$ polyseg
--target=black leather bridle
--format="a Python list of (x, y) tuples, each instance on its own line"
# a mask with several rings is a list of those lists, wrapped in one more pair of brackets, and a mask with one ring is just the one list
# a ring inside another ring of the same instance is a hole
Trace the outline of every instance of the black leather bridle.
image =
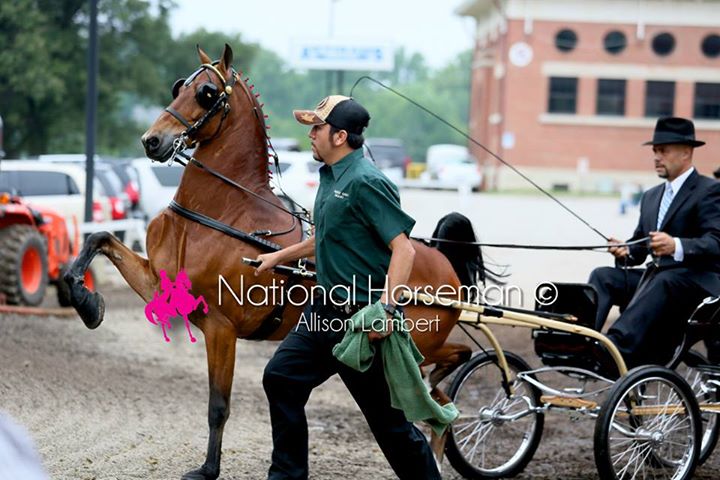
[[(222, 90), (218, 92), (214, 83), (210, 82), (205, 83), (197, 90), (196, 99), (201, 107), (205, 107), (206, 111), (199, 119), (192, 124), (181, 114), (169, 105), (165, 110), (187, 128), (179, 137), (188, 148), (194, 145), (194, 140), (189, 146), (186, 142), (191, 139), (202, 127), (218, 113), (222, 112), (221, 120), (215, 132), (208, 141), (213, 139), (219, 134), (223, 123), (231, 109), (228, 99), (232, 94), (237, 78), (237, 72), (232, 68), (230, 79), (226, 81), (221, 72), (212, 64), (202, 64), (198, 70), (186, 79), (179, 79), (173, 87), (173, 96), (176, 97), (181, 86), (189, 86), (203, 72), (209, 70), (215, 73), (222, 85)], [(204, 98), (215, 101), (210, 105), (206, 104)], [(215, 90), (214, 94), (210, 92), (203, 92), (203, 90), (211, 90)]]

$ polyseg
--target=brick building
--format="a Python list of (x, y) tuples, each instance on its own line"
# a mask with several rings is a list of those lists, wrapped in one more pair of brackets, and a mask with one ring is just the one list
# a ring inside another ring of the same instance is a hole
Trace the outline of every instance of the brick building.
[[(708, 144), (695, 151), (695, 164), (702, 173), (709, 175), (720, 166), (720, 0), (466, 0), (455, 13), (476, 18), (477, 38), (471, 81), (470, 134), (510, 163), (520, 168), (545, 187), (614, 191), (621, 183), (631, 181), (649, 185), (656, 184), (650, 147), (639, 146), (651, 138), (656, 118), (670, 114), (694, 119), (697, 137)], [(485, 167), (488, 188), (528, 187), (520, 178), (476, 146), (470, 148)]]

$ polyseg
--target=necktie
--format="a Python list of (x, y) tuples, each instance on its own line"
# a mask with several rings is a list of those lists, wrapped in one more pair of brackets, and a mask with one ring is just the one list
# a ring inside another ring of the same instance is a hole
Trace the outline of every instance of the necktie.
[(673, 198), (673, 193), (671, 185), (666, 183), (664, 194), (662, 198), (658, 214), (656, 230), (660, 230), (662, 223)]

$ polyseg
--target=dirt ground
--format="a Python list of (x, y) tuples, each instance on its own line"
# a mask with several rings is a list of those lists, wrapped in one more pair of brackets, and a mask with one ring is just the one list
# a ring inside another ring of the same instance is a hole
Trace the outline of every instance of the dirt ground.
[[(51, 478), (73, 480), (144, 479), (176, 479), (203, 462), (207, 438), (207, 379), (202, 335), (191, 345), (181, 324), (171, 331), (172, 343), (164, 343), (160, 329), (144, 320), (141, 301), (126, 287), (104, 287), (107, 308), (105, 323), (93, 332), (86, 329), (78, 318), (70, 319), (10, 315), (0, 316), (0, 407), (29, 430)], [(307, 408), (309, 419), (311, 479), (387, 479), (394, 478), (355, 404), (336, 376), (314, 392)], [(276, 343), (253, 343), (242, 341), (238, 347), (231, 416), (225, 429), (221, 478), (228, 480), (265, 478), (271, 450), (271, 437), (267, 405), (261, 382), (262, 369), (276, 347)], [(547, 416), (541, 446), (520, 479), (597, 479), (592, 452), (593, 421), (583, 418), (576, 421), (556, 412)], [(504, 345), (536, 365), (528, 332), (498, 330)], [(698, 473), (697, 479), (720, 478), (720, 457), (717, 453)], [(443, 479), (460, 479), (446, 460), (443, 466)]]

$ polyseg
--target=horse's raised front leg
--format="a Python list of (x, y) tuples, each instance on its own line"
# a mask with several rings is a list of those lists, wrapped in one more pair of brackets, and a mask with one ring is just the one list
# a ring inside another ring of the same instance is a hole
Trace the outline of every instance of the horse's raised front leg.
[(199, 469), (184, 474), (181, 480), (213, 480), (218, 478), (220, 470), (221, 451), (223, 431), (224, 426), (230, 414), (230, 397), (233, 379), (236, 343), (237, 341), (235, 329), (227, 319), (210, 316), (203, 320), (203, 332), (205, 337), (207, 354), (209, 379), (209, 395), (208, 414), (209, 436), (206, 459), (203, 465)]
[(146, 302), (150, 300), (158, 280), (150, 269), (148, 260), (139, 256), (108, 232), (97, 232), (88, 237), (78, 257), (64, 276), (64, 280), (68, 284), (70, 291), (71, 304), (77, 311), (87, 327), (91, 329), (97, 328), (103, 320), (105, 307), (102, 295), (97, 292), (90, 292), (84, 285), (84, 274), (94, 257), (99, 253), (105, 255), (117, 268), (130, 287), (138, 293)]

